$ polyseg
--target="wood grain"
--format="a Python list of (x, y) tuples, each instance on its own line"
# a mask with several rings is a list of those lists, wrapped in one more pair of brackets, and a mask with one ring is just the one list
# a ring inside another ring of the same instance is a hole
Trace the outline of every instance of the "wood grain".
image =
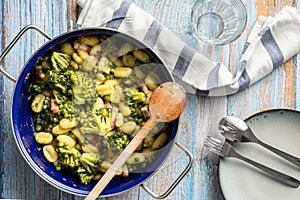
[[(192, 152), (195, 158), (193, 168), (171, 194), (165, 199), (222, 200), (223, 198), (218, 183), (218, 158), (207, 151), (203, 146), (203, 141), (207, 135), (219, 136), (217, 129), (217, 123), (224, 115), (233, 115), (241, 118), (245, 118), (259, 111), (274, 108), (300, 108), (300, 88), (296, 86), (300, 81), (300, 55), (294, 57), (264, 78), (242, 92), (226, 97), (197, 97), (193, 95), (188, 96), (187, 105), (181, 118), (176, 140)], [(238, 62), (246, 40), (256, 19), (259, 15), (272, 16), (286, 5), (296, 6), (300, 11), (300, 3), (296, 0), (267, 0), (245, 1), (248, 16), (248, 20), (246, 28), (242, 35), (232, 44), (219, 47), (212, 47), (198, 42), (192, 34), (190, 23), (190, 15), (191, 9), (196, 0), (185, 1), (177, 0), (133, 0), (138, 6), (147, 11), (189, 45), (213, 60), (222, 62), (233, 72)], [(1, 173), (0, 198), (21, 199), (84, 199), (66, 193), (56, 189), (37, 176), (27, 165), (17, 149), (11, 130), (10, 109), (14, 83), (0, 75), (0, 120), (1, 141), (0, 145)], [(1, 53), (22, 27), (29, 24), (35, 24), (52, 36), (56, 36), (66, 31), (76, 29), (76, 21), (79, 10), (76, 4), (76, 0), (34, 0), (30, 1), (20, 0), (0, 0), (0, 35), (1, 39), (0, 46)], [(184, 153), (175, 146), (168, 158), (157, 174), (144, 183), (157, 193), (163, 193), (184, 169), (188, 161)], [(11, 74), (16, 77), (29, 56), (47, 40), (35, 32), (29, 31), (9, 54), (2, 65)], [(137, 199), (149, 200), (154, 198), (138, 186), (128, 192), (113, 197), (105, 198), (114, 200)]]

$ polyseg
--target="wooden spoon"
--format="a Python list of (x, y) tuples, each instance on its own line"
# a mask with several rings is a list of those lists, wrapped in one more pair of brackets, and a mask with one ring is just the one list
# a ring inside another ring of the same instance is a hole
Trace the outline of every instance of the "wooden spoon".
[(87, 195), (86, 200), (96, 199), (103, 190), (115, 175), (120, 168), (121, 168), (147, 135), (152, 128), (159, 122), (170, 122), (178, 118), (183, 111), (186, 103), (186, 94), (183, 88), (179, 84), (172, 82), (162, 83), (157, 89), (155, 89), (150, 100), (149, 107), (151, 116), (150, 117), (145, 124), (136, 135), (128, 145), (118, 157), (112, 165), (95, 186), (91, 192)]

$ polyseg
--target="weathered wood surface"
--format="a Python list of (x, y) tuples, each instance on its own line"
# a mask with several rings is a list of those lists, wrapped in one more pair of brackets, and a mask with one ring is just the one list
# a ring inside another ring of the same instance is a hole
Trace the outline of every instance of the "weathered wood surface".
[[(217, 170), (217, 158), (204, 150), (202, 144), (206, 135), (217, 135), (217, 121), (226, 114), (244, 118), (256, 112), (272, 108), (290, 108), (299, 109), (300, 87), (296, 88), (300, 75), (299, 57), (295, 56), (282, 67), (278, 68), (265, 78), (244, 91), (228, 97), (197, 97), (193, 95), (189, 96), (187, 106), (180, 120), (177, 140), (193, 153), (195, 160), (192, 170), (188, 174), (170, 195), (167, 199), (185, 199), (206, 200), (223, 199), (218, 185)], [(164, 24), (188, 44), (213, 60), (221, 61), (233, 70), (239, 59), (245, 42), (253, 24), (259, 15), (273, 15), (286, 5), (297, 6), (297, 2), (290, 0), (272, 0), (266, 1), (262, 0), (244, 1), (247, 7), (248, 19), (247, 27), (241, 37), (231, 44), (220, 47), (212, 47), (202, 44), (198, 44), (196, 39), (192, 35), (189, 23), (191, 9), (196, 0), (133, 0), (137, 5), (151, 14)], [(58, 190), (39, 178), (27, 165), (20, 154), (13, 138), (10, 119), (10, 111), (13, 83), (0, 74), (0, 128), (1, 132), (0, 153), (1, 164), (0, 191), (0, 198), (21, 199), (82, 199), (82, 197), (77, 197)], [(2, 52), (20, 29), (29, 24), (36, 25), (51, 35), (56, 36), (66, 31), (76, 29), (76, 21), (78, 10), (75, 0), (34, 0), (30, 1), (20, 0), (0, 0), (0, 9), (0, 52)], [(11, 74), (16, 77), (23, 65), (33, 52), (47, 40), (37, 33), (29, 31), (9, 54), (3, 64), (6, 70)], [(144, 183), (158, 193), (162, 193), (184, 169), (188, 161), (185, 155), (176, 146), (170, 156), (156, 176)], [(154, 199), (142, 189), (138, 187), (124, 194), (106, 199)]]

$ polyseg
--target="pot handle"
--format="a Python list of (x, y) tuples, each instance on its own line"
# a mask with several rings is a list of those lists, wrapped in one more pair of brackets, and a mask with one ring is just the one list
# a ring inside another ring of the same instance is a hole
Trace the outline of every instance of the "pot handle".
[(7, 78), (15, 82), (16, 82), (16, 79), (11, 75), (4, 70), (2, 64), (1, 64), (5, 57), (9, 52), (12, 48), (18, 41), (25, 32), (31, 29), (38, 31), (41, 34), (48, 39), (52, 39), (52, 37), (50, 36), (42, 30), (34, 25), (27, 25), (21, 30), (11, 42), (3, 52), (0, 57), (0, 72), (4, 74)]
[(146, 186), (143, 184), (141, 185), (146, 192), (147, 192), (153, 197), (157, 199), (163, 199), (167, 197), (185, 176), (188, 173), (192, 166), (193, 162), (193, 156), (189, 150), (188, 150), (182, 145), (176, 141), (175, 143), (179, 148), (185, 152), (189, 159), (189, 162), (187, 166), (184, 170), (179, 176), (171, 185), (163, 194), (159, 194), (159, 195), (156, 194)]

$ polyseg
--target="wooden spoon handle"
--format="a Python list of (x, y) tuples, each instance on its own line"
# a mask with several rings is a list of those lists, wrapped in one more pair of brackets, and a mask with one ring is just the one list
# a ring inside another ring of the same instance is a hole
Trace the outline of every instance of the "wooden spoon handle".
[(147, 135), (151, 129), (155, 126), (157, 122), (152, 118), (150, 118), (131, 141), (118, 157), (114, 162), (111, 167), (110, 167), (99, 181), (85, 199), (88, 200), (96, 199), (115, 175), (137, 148), (141, 143), (143, 140)]

